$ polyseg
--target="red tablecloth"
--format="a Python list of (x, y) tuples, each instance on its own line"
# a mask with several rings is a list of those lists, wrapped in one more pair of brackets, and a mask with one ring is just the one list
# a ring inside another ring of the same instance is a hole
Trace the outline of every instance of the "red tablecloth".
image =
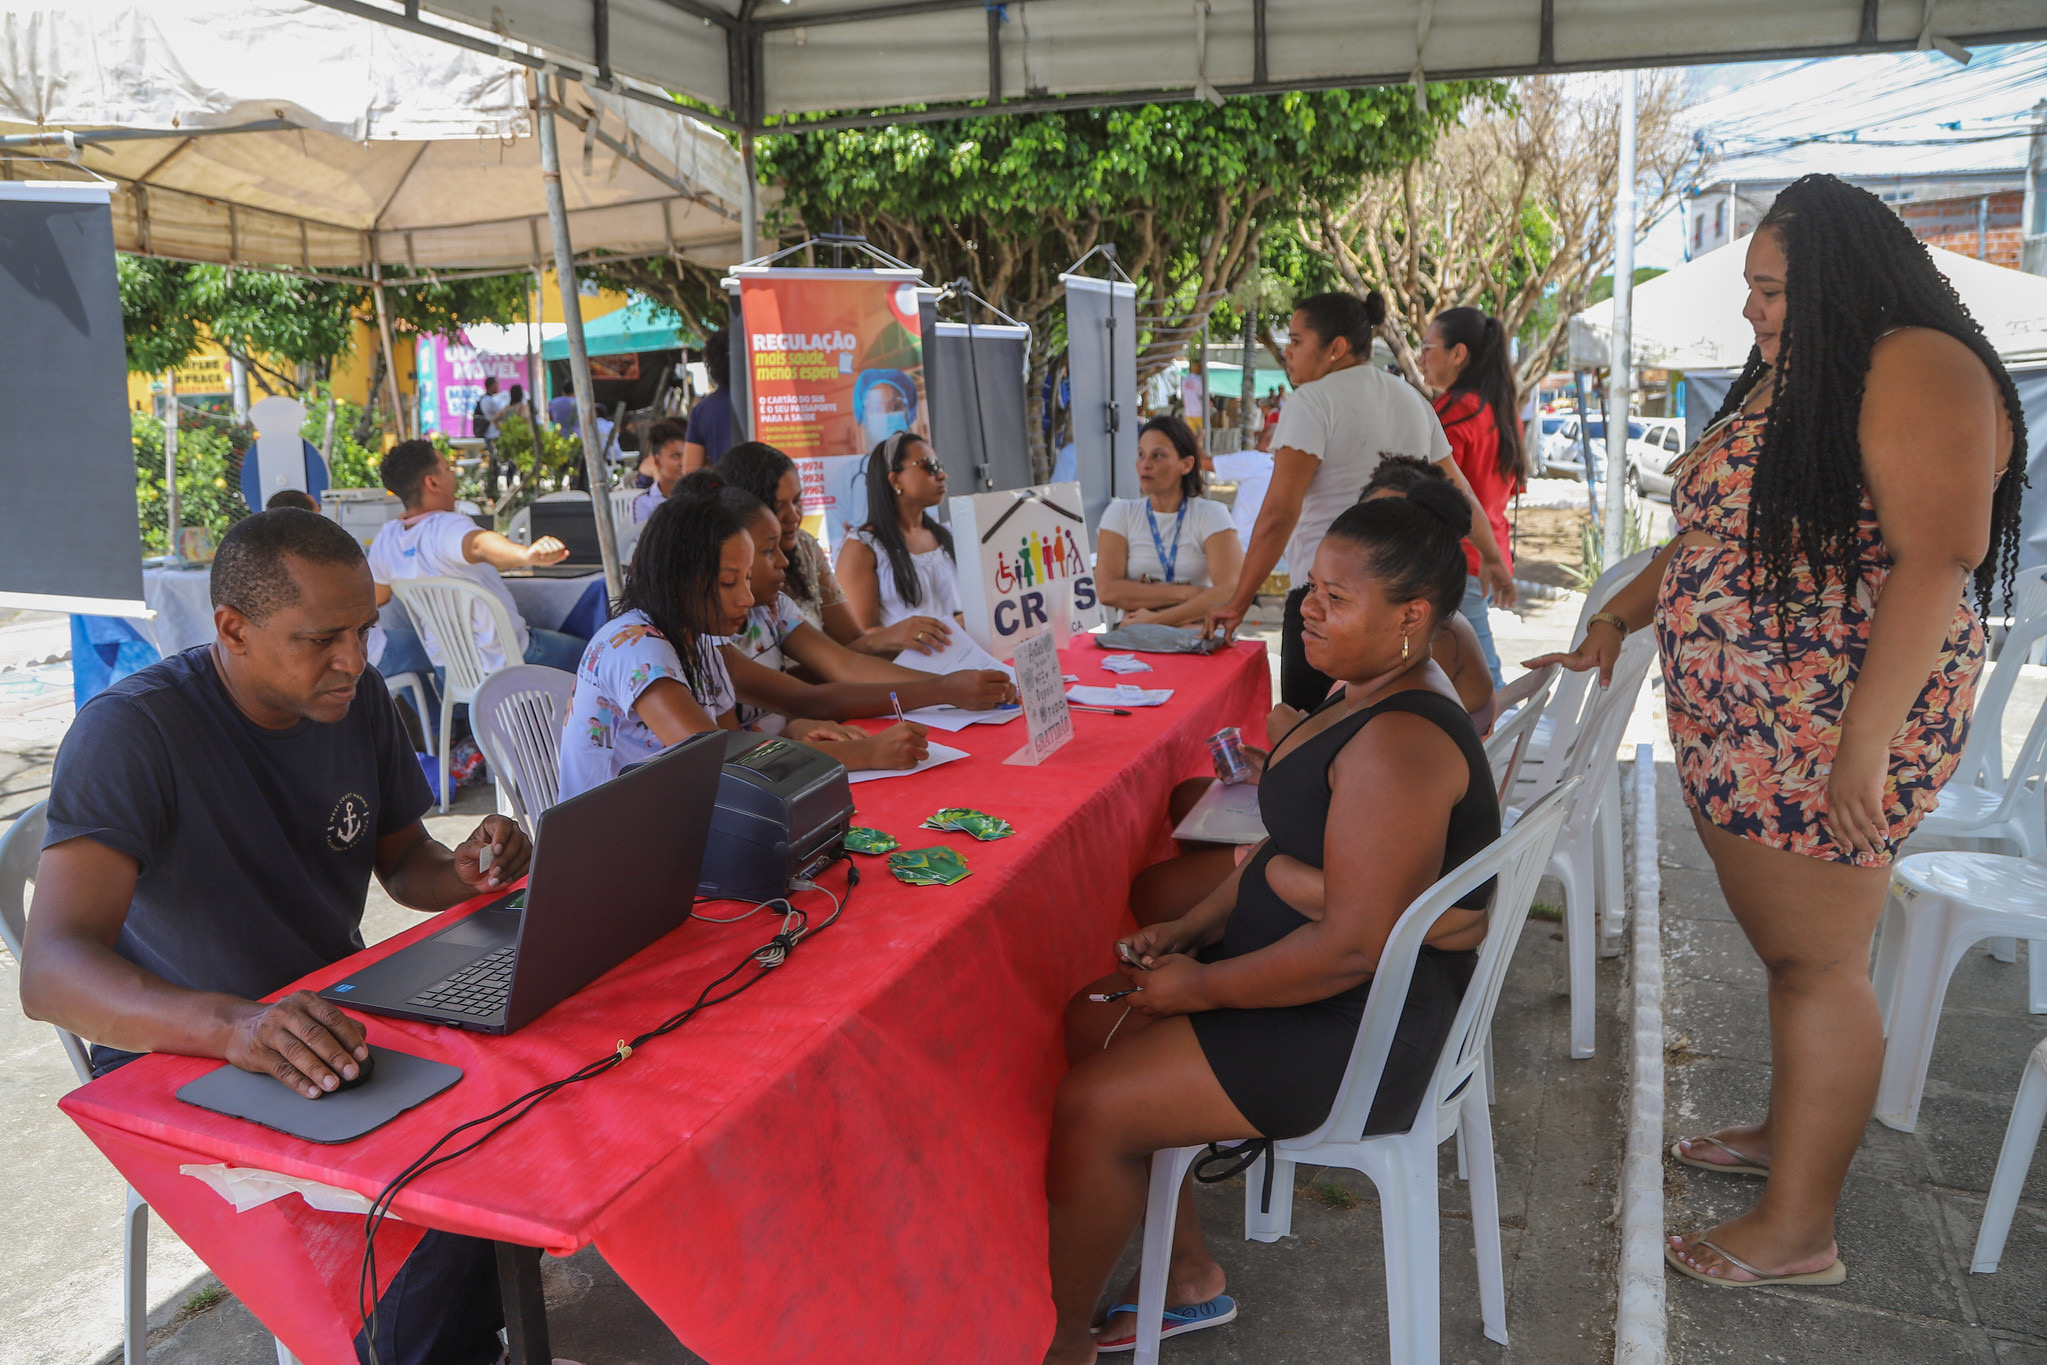
[[(965, 852), (973, 875), (950, 889), (902, 886), (872, 857), (844, 917), (751, 991), (638, 1051), (617, 1071), (552, 1098), (480, 1150), (408, 1187), (378, 1247), (388, 1276), (426, 1225), (568, 1253), (592, 1242), (686, 1345), (712, 1362), (1036, 1362), (1050, 1336), (1042, 1179), (1051, 1097), (1062, 1070), (1060, 1011), (1074, 988), (1113, 967), (1108, 945), (1127, 923), (1127, 885), (1139, 869), (1168, 851), (1163, 807), (1173, 782), (1209, 770), (1203, 738), (1226, 724), (1261, 735), (1270, 683), (1264, 648), (1248, 643), (1210, 657), (1154, 656), (1144, 685), (1176, 689), (1169, 704), (1125, 718), (1076, 712), (1076, 740), (1037, 769), (1000, 763), (1025, 741), (1022, 722), (933, 735), (975, 756), (925, 773), (855, 786), (860, 822), (892, 832), (909, 848), (944, 843)], [(358, 1142), (324, 1147), (181, 1104), (172, 1092), (218, 1063), (164, 1055), (145, 1058), (67, 1095), (61, 1105), (200, 1258), (308, 1365), (350, 1365), (362, 1218), (315, 1211), (294, 1195), (240, 1213), (179, 1164), (224, 1162), (305, 1177), (372, 1195), (447, 1129), (602, 1055), (686, 1003), (774, 929), (765, 913), (733, 926), (691, 922), (513, 1036), (498, 1038), (367, 1016), (371, 1041), (463, 1067), (462, 1083)], [(1019, 834), (994, 844), (916, 828), (935, 808), (968, 804), (1011, 819)], [(1111, 683), (1096, 648), (1075, 646), (1064, 666), (1090, 683)], [(367, 952), (375, 958), (442, 926), (438, 918)], [(299, 984), (318, 988), (344, 975), (340, 965)], [(843, 867), (825, 881), (844, 892)]]

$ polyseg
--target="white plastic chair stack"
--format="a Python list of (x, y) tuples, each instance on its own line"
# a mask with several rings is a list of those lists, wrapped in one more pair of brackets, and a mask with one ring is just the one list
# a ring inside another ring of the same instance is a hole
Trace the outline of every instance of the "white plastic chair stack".
[[(1438, 1205), (1437, 1148), (1455, 1135), (1467, 1159), (1485, 1335), (1506, 1342), (1504, 1277), (1499, 1235), (1497, 1186), (1484, 1072), (1490, 1055), (1490, 1027), (1506, 972), (1554, 841), (1580, 788), (1573, 778), (1536, 806), (1502, 838), (1435, 884), (1402, 913), (1382, 951), (1356, 1044), (1330, 1117), (1314, 1134), (1278, 1141), (1246, 1175), (1246, 1238), (1269, 1242), (1290, 1235), (1295, 1165), (1341, 1166), (1364, 1173), (1380, 1191), (1391, 1361), (1396, 1365), (1437, 1365), (1440, 1353), (1440, 1218)], [(1424, 938), (1435, 922), (1456, 900), (1495, 876), (1499, 878), (1480, 958), (1409, 1131), (1355, 1138), (1365, 1129)], [(1156, 1365), (1178, 1194), (1186, 1171), (1206, 1148), (1197, 1146), (1159, 1151), (1152, 1158), (1139, 1287), (1135, 1359), (1138, 1365)], [(1271, 1163), (1272, 1208), (1262, 1211), (1267, 1160)]]
[(451, 749), (448, 737), (455, 705), (472, 703), (477, 690), (493, 670), (486, 665), (476, 639), (473, 613), (481, 611), (494, 626), (495, 638), (509, 663), (517, 663), (516, 632), (503, 602), (474, 582), (450, 576), (396, 580), (390, 585), (411, 616), (418, 631), (439, 646), (446, 673), (439, 714), (440, 752), (439, 772), (441, 813), (449, 810)]
[[(18, 963), (22, 958), (27, 916), (26, 885), (33, 880), (46, 832), (46, 803), (38, 803), (15, 820), (0, 839), (0, 939)], [(148, 1302), (147, 1283), (149, 1206), (132, 1187), (128, 1187), (123, 1216), (123, 1359), (126, 1365), (145, 1365), (148, 1353)], [(92, 1079), (89, 1053), (83, 1041), (65, 1029), (53, 1028), (82, 1085)], [(280, 1340), (275, 1343), (278, 1365), (297, 1365), (296, 1359)]]
[(1973, 1273), (1994, 1273), (1998, 1268), (2028, 1169), (2047, 1117), (2047, 1040), (2043, 1040), (2031, 1053), (2025, 1065), (1998, 1162), (1986, 1200), (1984, 1217), (1972, 1258)]
[[(1565, 681), (1591, 679), (1595, 684), (1568, 700), (1561, 684), (1551, 713), (1561, 701), (1576, 700), (1578, 710), (1559, 715), (1555, 741), (1531, 784), (1537, 797), (1576, 776), (1584, 780), (1567, 816), (1547, 868), (1562, 884), (1566, 952), (1571, 1003), (1571, 1048), (1574, 1059), (1590, 1058), (1595, 1050), (1595, 972), (1603, 919), (1624, 920), (1625, 888), (1619, 871), (1609, 867), (1600, 833), (1604, 821), (1619, 839), (1618, 779), (1619, 749), (1637, 694), (1656, 655), (1656, 643), (1648, 630), (1632, 633), (1623, 644), (1608, 687), (1598, 688), (1595, 673), (1566, 674)], [(1516, 809), (1507, 809), (1508, 820), (1516, 819)]]
[(1484, 745), (1496, 787), (1503, 801), (1511, 794), (1529, 744), (1551, 698), (1561, 667), (1553, 664), (1541, 670), (1523, 675), (1496, 695), (1496, 702), (1502, 711)]
[(471, 721), (480, 746), (497, 782), (501, 803), (531, 837), (538, 816), (558, 799), (559, 745), (575, 682), (575, 674), (543, 666), (522, 664), (500, 670), (483, 682), (471, 704)]

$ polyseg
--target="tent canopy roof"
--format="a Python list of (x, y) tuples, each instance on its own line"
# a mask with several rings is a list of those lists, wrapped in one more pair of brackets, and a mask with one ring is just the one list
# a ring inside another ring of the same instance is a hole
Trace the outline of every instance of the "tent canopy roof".
[[(1211, 0), (1204, 24), (1185, 0), (1009, 0), (657, 0), (423, 0), (426, 17), (414, 21), (384, 0), (318, 0), (334, 10), (449, 37), (450, 19), (465, 27), (451, 40), (473, 44), (493, 32), (521, 45), (523, 56), (589, 73), (633, 79), (708, 102), (725, 122), (758, 129), (774, 116), (1008, 98), (1009, 110), (1189, 97), (1202, 73), (1222, 94), (1408, 82), (1417, 70), (1432, 79), (1762, 59), (1777, 60), (1924, 46), (1923, 37), (1970, 44), (2047, 37), (2039, 0), (1943, 0), (1926, 32), (1922, 0), (1717, 0), (1329, 0)], [(956, 107), (927, 111), (938, 118), (973, 111)]]
[[(702, 340), (681, 316), (647, 299), (636, 298), (631, 304), (583, 325), (588, 354), (601, 356), (673, 349), (686, 345), (698, 345)], [(543, 358), (550, 361), (568, 359), (567, 337), (558, 333), (543, 339), (540, 349)]]
[[(1741, 315), (1747, 288), (1743, 274), (1750, 234), (1635, 287), (1631, 298), (1631, 356), (1636, 367), (1690, 370), (1737, 368), (1745, 364), (1753, 343), (1753, 331)], [(2007, 363), (2047, 359), (2047, 280), (1929, 246), (1935, 266), (1949, 279), (1994, 348)], [(1611, 354), (1612, 300), (1606, 300), (1571, 317), (1568, 360), (1576, 368), (1604, 368)]]
[[(147, 10), (119, 0), (72, 0), (64, 9), (0, 12), (0, 135), (77, 129), (80, 166), (121, 185), (113, 201), (117, 246), (122, 250), (214, 263), (286, 266), (314, 272), (380, 263), (429, 270), (515, 268), (545, 261), (551, 251), (526, 74), (520, 66), (290, 0), (164, 4)], [(743, 171), (725, 136), (677, 110), (571, 85), (558, 123), (572, 239), (579, 249), (641, 254), (675, 251), (711, 266), (738, 261)], [(84, 142), (107, 128), (124, 136)]]

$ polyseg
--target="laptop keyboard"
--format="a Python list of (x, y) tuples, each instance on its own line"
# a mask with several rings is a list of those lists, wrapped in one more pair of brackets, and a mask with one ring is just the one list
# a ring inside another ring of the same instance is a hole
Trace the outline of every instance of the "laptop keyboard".
[(408, 1003), (415, 1006), (481, 1019), (498, 1014), (507, 1005), (518, 948), (515, 944), (495, 950), (413, 997)]

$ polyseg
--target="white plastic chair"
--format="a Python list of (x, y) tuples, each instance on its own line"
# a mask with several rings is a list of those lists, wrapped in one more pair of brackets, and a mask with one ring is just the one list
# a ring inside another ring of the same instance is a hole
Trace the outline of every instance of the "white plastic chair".
[[(1650, 631), (1632, 632), (1623, 644), (1608, 687), (1596, 687), (1596, 673), (1566, 674), (1550, 711), (1565, 703), (1567, 709), (1557, 717), (1557, 738), (1532, 780), (1532, 795), (1538, 797), (1574, 777), (1584, 778), (1549, 861), (1549, 872), (1561, 881), (1571, 1009), (1571, 1056), (1582, 1060), (1595, 1054), (1596, 963), (1604, 919), (1616, 935), (1625, 914), (1625, 889), (1619, 870), (1609, 866), (1600, 828), (1603, 820), (1619, 839), (1618, 775), (1619, 747), (1640, 688), (1657, 651)], [(1565, 683), (1592, 679), (1595, 685), (1572, 688), (1578, 695), (1567, 698)]]
[(1541, 670), (1525, 674), (1497, 693), (1495, 698), (1500, 714), (1484, 744), (1496, 787), (1503, 800), (1511, 793), (1530, 741), (1554, 691), (1561, 666), (1552, 664)]
[(562, 730), (575, 684), (575, 674), (544, 666), (520, 664), (500, 670), (484, 681), (470, 705), (471, 724), (510, 814), (532, 836), (538, 816), (558, 800), (559, 754)]
[[(2029, 938), (2036, 961), (2047, 938), (2047, 862), (1989, 853), (1944, 851), (1905, 856), (1894, 865), (1873, 977), (1887, 1037), (1875, 1117), (1897, 1130), (1914, 1131), (1946, 989), (1960, 959), (1974, 944), (1993, 937)], [(2031, 1003), (2035, 1013), (2047, 1012), (2037, 997)]]
[(439, 647), (446, 674), (439, 713), (440, 755), (438, 766), (441, 813), (449, 810), (452, 747), (448, 739), (455, 705), (471, 703), (479, 687), (494, 670), (485, 663), (476, 637), (474, 612), (481, 610), (494, 627), (495, 639), (508, 665), (519, 662), (516, 630), (502, 601), (472, 581), (451, 576), (393, 580), (391, 587), (406, 608), (420, 634)]
[[(1468, 1172), (1485, 1336), (1506, 1343), (1505, 1298), (1492, 1135), (1483, 1072), (1490, 1054), (1490, 1026), (1507, 970), (1551, 849), (1580, 785), (1572, 778), (1536, 806), (1499, 840), (1436, 883), (1401, 915), (1381, 953), (1356, 1043), (1330, 1116), (1313, 1134), (1277, 1141), (1246, 1174), (1246, 1239), (1270, 1242), (1290, 1235), (1295, 1165), (1305, 1163), (1359, 1170), (1380, 1192), (1390, 1340), (1393, 1365), (1435, 1365), (1440, 1354), (1438, 1146), (1456, 1135)], [(1364, 1132), (1423, 942), (1432, 925), (1456, 900), (1495, 876), (1499, 879), (1479, 960), (1411, 1127), (1403, 1133), (1353, 1137)], [(1152, 1158), (1140, 1273), (1135, 1358), (1137, 1365), (1156, 1365), (1178, 1196), (1185, 1173), (1206, 1147), (1159, 1150)], [(1261, 1208), (1268, 1161), (1275, 1205)]]
[[(20, 815), (0, 838), (0, 939), (19, 963), (22, 957), (27, 915), (26, 885), (33, 880), (46, 832), (46, 803), (39, 803)], [(127, 1187), (122, 1224), (123, 1264), (123, 1359), (126, 1365), (145, 1365), (148, 1353), (148, 1309), (147, 1274), (149, 1206), (132, 1187)], [(81, 1084), (93, 1079), (88, 1049), (78, 1036), (61, 1028), (53, 1028)], [(280, 1341), (275, 1341), (278, 1365), (298, 1365), (298, 1361)]]
[(1997, 1270), (2021, 1192), (2043, 1126), (2047, 1126), (2047, 1038), (2034, 1048), (2025, 1065), (1995, 1173), (1986, 1199), (1984, 1217), (1972, 1258), (1973, 1273), (1993, 1273)]

